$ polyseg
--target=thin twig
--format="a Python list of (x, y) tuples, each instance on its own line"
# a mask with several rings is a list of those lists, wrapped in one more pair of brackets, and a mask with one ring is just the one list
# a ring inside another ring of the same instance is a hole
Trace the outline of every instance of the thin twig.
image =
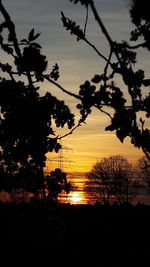
[(96, 47), (96, 46), (91, 43), (90, 41), (85, 38), (83, 40), (90, 46), (91, 46), (100, 57), (104, 59), (102, 60), (104, 60), (110, 65), (112, 65), (110, 61), (101, 53), (99, 51)]
[(14, 79), (12, 72), (11, 74), (11, 72), (7, 72), (9, 75), (12, 81), (16, 83), (15, 77)]
[(109, 63), (110, 63), (113, 52), (111, 48), (110, 47), (110, 52), (108, 60), (104, 69), (104, 75), (106, 78), (108, 67), (109, 67)]
[[(77, 125), (72, 129), (70, 130), (72, 131), (70, 131), (64, 135), (56, 138), (59, 140), (62, 140), (60, 139), (67, 137), (69, 135), (73, 134), (73, 133), (77, 128), (81, 126), (81, 122), (79, 121)], [(82, 121), (82, 123), (83, 123), (83, 122)], [(85, 123), (85, 122), (84, 121), (84, 123)]]
[(71, 96), (72, 96), (77, 99), (82, 100), (82, 97), (71, 92), (65, 89), (59, 84), (55, 81), (48, 77), (50, 76), (46, 75), (42, 75), (44, 79), (45, 79), (56, 86), (57, 87), (63, 92)]
[(142, 47), (143, 47), (150, 42), (147, 42), (149, 41), (138, 44), (134, 46), (131, 46), (127, 44), (127, 48), (130, 49), (136, 49)]
[[(107, 112), (97, 105), (95, 103), (94, 107), (96, 108), (106, 115), (112, 120), (114, 118), (110, 115), (111, 114)], [(103, 105), (103, 106), (107, 107), (111, 107), (108, 105)]]
[(105, 81), (104, 79), (104, 84), (106, 87), (106, 82), (107, 72), (109, 65), (109, 61), (110, 63), (113, 52), (111, 46), (110, 48), (110, 52), (109, 56), (108, 61), (106, 64), (106, 65), (104, 69), (104, 77)]
[(107, 112), (105, 111), (101, 108), (96, 107), (100, 110), (100, 111), (106, 115), (112, 120), (113, 119), (111, 115)]

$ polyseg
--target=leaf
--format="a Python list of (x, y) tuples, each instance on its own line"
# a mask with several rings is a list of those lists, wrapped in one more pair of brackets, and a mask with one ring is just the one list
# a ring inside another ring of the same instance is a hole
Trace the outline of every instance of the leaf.
[(120, 129), (116, 131), (116, 134), (119, 139), (121, 142), (122, 144), (124, 140), (127, 135), (124, 129)]
[(35, 40), (39, 37), (41, 33), (36, 33), (38, 34), (35, 34), (32, 40), (34, 41)]
[(28, 41), (31, 42), (37, 39), (40, 35), (40, 33), (35, 34), (34, 27), (30, 32), (28, 37)]
[(98, 83), (102, 81), (103, 79), (103, 75), (95, 75), (93, 79), (91, 81), (94, 83)]
[(114, 131), (115, 129), (115, 128), (112, 124), (108, 126), (105, 128), (105, 131)]
[(22, 39), (21, 42), (26, 43), (28, 43), (27, 39)]
[(34, 27), (30, 32), (28, 38), (29, 43), (30, 42), (33, 41), (34, 35)]

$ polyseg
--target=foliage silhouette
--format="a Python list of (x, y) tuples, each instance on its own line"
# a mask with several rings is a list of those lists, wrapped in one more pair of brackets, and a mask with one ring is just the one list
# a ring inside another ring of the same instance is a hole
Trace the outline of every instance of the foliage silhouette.
[(89, 182), (87, 182), (88, 187), (88, 191), (90, 190), (94, 193), (96, 194), (96, 198), (105, 204), (109, 204), (113, 202), (116, 202), (120, 204), (130, 203), (135, 197), (137, 193), (137, 183), (134, 176), (134, 173), (132, 165), (124, 158), (122, 156), (116, 155), (118, 156), (111, 156), (107, 158), (104, 158), (93, 166), (91, 171), (86, 174), (86, 175), (89, 180)]
[(139, 176), (142, 181), (143, 181), (146, 186), (149, 192), (150, 186), (150, 164), (146, 157), (145, 158), (144, 156), (140, 158), (137, 163), (137, 167), (139, 172)]
[[(74, 115), (63, 101), (59, 100), (49, 92), (42, 96), (40, 96), (38, 82), (44, 82), (44, 71), (47, 69), (47, 61), (46, 56), (41, 54), (41, 46), (36, 41), (40, 34), (33, 29), (29, 33), (28, 38), (19, 41), (15, 29), (15, 25), (12, 21), (8, 13), (0, 0), (0, 11), (3, 16), (3, 21), (0, 26), (0, 42), (1, 50), (4, 54), (9, 56), (8, 62), (4, 63), (0, 63), (1, 74), (0, 81), (0, 154), (1, 162), (0, 171), (2, 175), (1, 184), (1, 189), (9, 192), (17, 189), (21, 187), (37, 194), (39, 190), (43, 189), (43, 198), (45, 195), (45, 185), (43, 168), (45, 165), (46, 153), (54, 151), (58, 152), (61, 147), (52, 127), (53, 121), (56, 127), (63, 127), (67, 125), (70, 130), (75, 126), (74, 121)], [(56, 63), (50, 73), (45, 75), (46, 79), (52, 79), (55, 83), (59, 76), (59, 68)], [(23, 182), (25, 175), (27, 180), (26, 184)], [(5, 36), (5, 30), (7, 30), (8, 36)], [(6, 183), (2, 182), (3, 180), (7, 180)], [(13, 61), (13, 64), (7, 63)], [(33, 181), (28, 181), (28, 178)]]
[[(132, 144), (136, 147), (142, 149), (146, 157), (150, 160), (150, 130), (148, 125), (150, 114), (150, 93), (149, 89), (150, 83), (150, 79), (145, 77), (145, 73), (143, 69), (136, 70), (136, 65), (138, 52), (138, 48), (144, 48), (150, 50), (150, 17), (148, 12), (149, 2), (147, 1), (142, 2), (139, 0), (132, 0), (130, 10), (131, 19), (136, 27), (131, 33), (129, 42), (134, 42), (134, 45), (131, 45), (126, 41), (119, 42), (113, 41), (101, 19), (95, 6), (94, 0), (80, 0), (76, 1), (70, 0), (74, 4), (82, 4), (87, 10), (85, 26), (85, 30), (82, 30), (80, 26), (70, 19), (65, 16), (62, 11), (62, 22), (65, 29), (70, 31), (70, 33), (76, 36), (78, 41), (81, 40), (88, 44), (106, 64), (102, 73), (95, 74), (91, 80), (85, 81), (85, 83), (80, 86), (79, 93), (81, 104), (76, 105), (80, 111), (81, 115), (84, 119), (91, 113), (94, 107), (107, 115), (111, 122), (105, 129), (107, 131), (115, 131), (117, 137), (122, 143), (126, 137), (130, 138)], [(88, 20), (88, 15), (89, 9), (93, 14), (96, 22), (100, 28), (110, 48), (110, 52), (107, 57), (90, 41), (87, 39), (86, 32), (86, 28)], [(119, 74), (127, 90), (128, 94), (126, 97), (123, 93), (123, 90), (115, 85), (115, 79)], [(145, 41), (137, 44), (137, 41), (143, 37)]]
[(48, 197), (49, 199), (57, 201), (58, 199), (59, 193), (60, 195), (63, 191), (69, 194), (71, 187), (71, 183), (67, 181), (67, 175), (66, 173), (61, 171), (61, 169), (57, 168), (55, 170), (50, 173), (50, 175), (47, 175), (46, 178), (46, 186), (48, 193)]

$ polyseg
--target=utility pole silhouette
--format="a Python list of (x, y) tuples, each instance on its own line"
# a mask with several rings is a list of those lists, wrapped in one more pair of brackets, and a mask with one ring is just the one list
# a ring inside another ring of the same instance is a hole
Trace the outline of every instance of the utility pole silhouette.
[(64, 155), (63, 151), (72, 151), (73, 153), (73, 149), (62, 145), (62, 141), (60, 138), (60, 142), (61, 148), (59, 149), (58, 156), (53, 158), (47, 158), (47, 161), (56, 162), (57, 162), (57, 165), (59, 169), (61, 169), (62, 172), (64, 169), (64, 163), (66, 162), (70, 163), (74, 163), (74, 161), (70, 160), (69, 159), (64, 157)]

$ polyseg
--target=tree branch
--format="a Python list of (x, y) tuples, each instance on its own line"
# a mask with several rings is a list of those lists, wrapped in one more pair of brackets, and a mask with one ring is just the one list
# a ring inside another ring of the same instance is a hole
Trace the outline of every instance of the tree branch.
[(86, 31), (88, 19), (88, 4), (86, 8), (87, 9), (86, 16), (85, 24), (84, 29), (84, 37), (86, 35)]
[(95, 1), (91, 0), (89, 4), (94, 15), (95, 19), (100, 27), (100, 28), (105, 36), (112, 50), (115, 54), (121, 66), (122, 66), (122, 63), (118, 54), (116, 51), (115, 46), (114, 48), (114, 43), (105, 27), (95, 7), (94, 2)]
[(12, 22), (10, 17), (8, 13), (4, 7), (2, 3), (2, 1), (0, 1), (0, 11), (3, 15), (5, 20), (6, 20), (7, 26), (11, 36), (12, 42), (13, 42), (15, 51), (18, 57), (22, 57), (20, 49), (18, 43), (17, 36), (16, 38), (15, 26), (13, 22)]
[(59, 84), (50, 78), (49, 77), (48, 75), (42, 75), (44, 79), (45, 79), (56, 86), (57, 87), (63, 92), (77, 99), (82, 100), (82, 97), (73, 93), (72, 93), (65, 89)]
[(89, 4), (94, 15), (95, 19), (98, 23), (102, 31), (109, 43), (112, 48), (113, 48), (113, 42), (104, 25), (101, 19), (100, 18), (98, 13), (95, 7), (94, 3), (95, 2), (91, 0)]
[(104, 77), (105, 79), (104, 82), (105, 87), (106, 85), (107, 72), (109, 65), (110, 60), (111, 62), (111, 58), (113, 53), (112, 48), (110, 48), (110, 52), (109, 56), (108, 61), (104, 69)]
[[(2, 13), (5, 20), (7, 24), (7, 27), (9, 31), (10, 36), (9, 37), (11, 40), (13, 44), (16, 54), (19, 57), (17, 58), (22, 58), (22, 56), (18, 41), (16, 34), (15, 28), (15, 24), (12, 22), (11, 18), (8, 13), (4, 7), (2, 3), (2, 1), (0, 1), (0, 12)], [(33, 87), (32, 80), (32, 79), (29, 71), (26, 72), (29, 84), (29, 86)]]

